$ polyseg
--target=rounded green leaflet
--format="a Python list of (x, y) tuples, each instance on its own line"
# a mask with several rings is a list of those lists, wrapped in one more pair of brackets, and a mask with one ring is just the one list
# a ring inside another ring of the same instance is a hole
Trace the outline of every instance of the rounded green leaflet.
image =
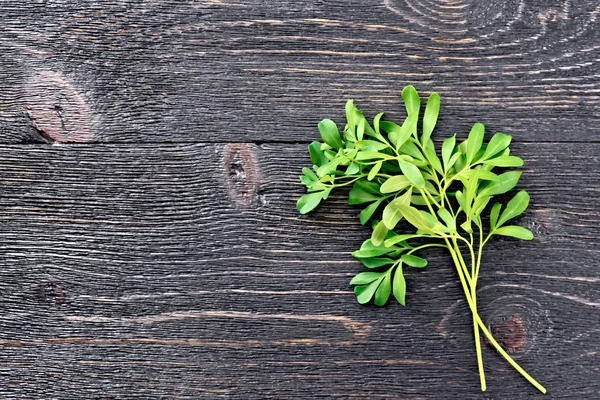
[(413, 86), (410, 85), (405, 87), (402, 91), (401, 95), (405, 104), (406, 109), (408, 115), (415, 114), (419, 115), (420, 103), (420, 98), (417, 92)]
[(361, 304), (365, 304), (370, 301), (380, 284), (382, 279), (382, 277), (366, 285), (358, 286), (355, 287), (354, 290), (357, 300)]
[(508, 202), (504, 211), (500, 217), (498, 221), (498, 225), (502, 225), (509, 220), (523, 213), (529, 204), (530, 198), (529, 194), (525, 190), (521, 190)]
[(410, 180), (406, 176), (402, 175), (394, 175), (386, 180), (380, 187), (381, 193), (391, 193), (403, 190), (410, 186), (411, 184)]
[(469, 164), (474, 160), (475, 156), (482, 146), (485, 129), (483, 124), (479, 123), (475, 123), (472, 128), (470, 132), (467, 140), (466, 157)]
[(419, 268), (423, 268), (428, 265), (427, 264), (427, 260), (424, 259), (420, 257), (412, 255), (413, 254), (403, 254), (401, 257), (402, 262), (412, 267)]
[(383, 198), (372, 203), (361, 211), (359, 217), (361, 225), (365, 225), (373, 215), (377, 209), (381, 204), (383, 200)]
[(499, 215), (502, 205), (501, 203), (495, 203), (492, 207), (490, 214), (490, 229), (492, 230), (496, 228), (498, 226), (497, 223)]
[(321, 149), (321, 143), (314, 140), (308, 147), (310, 158), (312, 163), (317, 167), (319, 167), (329, 162), (329, 160)]
[(512, 226), (504, 226), (496, 229), (492, 232), (497, 235), (508, 236), (516, 238), (523, 240), (532, 240), (534, 237), (533, 233), (529, 230), (523, 227), (514, 225)]
[(328, 119), (324, 119), (318, 123), (318, 127), (319, 131), (324, 142), (333, 148), (338, 150), (344, 146), (344, 143), (341, 138), (337, 126), (334, 121)]
[(298, 199), (297, 204), (297, 209), (301, 214), (305, 214), (311, 211), (318, 206), (320, 202), (323, 198), (324, 192), (315, 192), (313, 193), (305, 194)]
[(383, 266), (388, 265), (395, 263), (395, 260), (388, 258), (382, 257), (384, 258), (380, 258), (372, 257), (374, 258), (369, 258), (359, 259), (363, 264), (366, 267), (371, 269), (375, 268), (379, 268)]
[(353, 205), (365, 203), (368, 203), (379, 200), (382, 197), (368, 191), (364, 186), (360, 185), (354, 185), (352, 189), (350, 190), (348, 200), (348, 204)]
[(403, 160), (398, 160), (398, 162), (402, 172), (417, 189), (423, 189), (425, 186), (425, 181), (418, 167), (411, 163), (407, 161)]
[(375, 246), (378, 246), (382, 244), (388, 232), (388, 229), (382, 220), (376, 226), (374, 230), (373, 231), (371, 238), (372, 242)]
[(396, 299), (398, 303), (404, 306), (405, 304), (406, 286), (406, 282), (402, 270), (402, 263), (400, 263), (395, 270), (392, 288), (393, 290), (393, 294)]
[(486, 165), (501, 167), (519, 167), (523, 166), (523, 161), (520, 157), (512, 156), (499, 156), (501, 157), (492, 158), (482, 162)]
[(382, 221), (388, 229), (393, 229), (402, 218), (402, 210), (397, 206), (402, 205), (410, 205), (412, 192), (412, 189), (409, 188), (403, 195), (398, 197), (386, 205), (384, 209), (382, 217)]
[(456, 139), (456, 135), (454, 135), (446, 139), (445, 139), (442, 145), (442, 159), (444, 170), (447, 174), (448, 170), (453, 166), (450, 163), (450, 159), (455, 148)]
[(380, 170), (382, 166), (383, 161), (380, 161), (373, 165), (373, 166), (370, 172), (369, 173), (367, 178), (369, 181), (373, 180)]
[(489, 142), (483, 155), (480, 160), (486, 160), (496, 155), (507, 148), (510, 144), (512, 138), (508, 135), (498, 132), (493, 136)]
[(426, 147), (430, 139), (430, 137), (435, 126), (438, 118), (440, 106), (440, 96), (436, 93), (432, 93), (428, 100), (423, 118), (423, 131), (421, 141), (422, 145)]
[(518, 182), (520, 177), (522, 173), (521, 171), (508, 171), (498, 176), (498, 181), (491, 181), (479, 189), (478, 196), (492, 196), (502, 194), (507, 192), (515, 187)]
[(383, 273), (381, 272), (376, 272), (368, 271), (366, 272), (362, 272), (358, 274), (350, 281), (349, 285), (364, 285), (372, 282), (382, 277)]
[(391, 284), (390, 271), (384, 275), (384, 276), (374, 295), (374, 304), (378, 306), (384, 306), (386, 303), (389, 297), (391, 289)]

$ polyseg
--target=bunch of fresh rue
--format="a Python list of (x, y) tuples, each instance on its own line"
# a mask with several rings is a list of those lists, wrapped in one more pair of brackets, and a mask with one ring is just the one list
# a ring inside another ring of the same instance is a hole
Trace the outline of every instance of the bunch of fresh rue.
[[(423, 268), (428, 262), (414, 253), (430, 247), (442, 247), (448, 250), (454, 263), (472, 315), (479, 373), (482, 391), (486, 388), (479, 336), (481, 332), (505, 359), (542, 393), (547, 391), (510, 357), (492, 336), (477, 312), (476, 289), (484, 246), (495, 235), (509, 236), (530, 241), (534, 236), (527, 228), (506, 223), (520, 215), (528, 206), (529, 194), (521, 190), (504, 206), (500, 203), (494, 203), (489, 214), (489, 228), (485, 226), (482, 216), (494, 196), (508, 192), (516, 186), (522, 172), (506, 169), (523, 165), (522, 159), (510, 154), (511, 136), (496, 132), (487, 144), (483, 144), (484, 126), (478, 122), (473, 126), (466, 140), (457, 143), (455, 135), (443, 141), (439, 155), (431, 138), (440, 110), (440, 97), (435, 93), (431, 94), (423, 114), (422, 124), (418, 126), (421, 101), (414, 87), (408, 86), (401, 92), (408, 114), (402, 125), (382, 120), (383, 112), (375, 116), (372, 126), (350, 100), (346, 105), (346, 124), (341, 135), (336, 124), (328, 119), (321, 121), (318, 127), (324, 143), (314, 142), (308, 146), (313, 168), (303, 168), (301, 179), (309, 191), (296, 202), (302, 215), (312, 210), (337, 187), (352, 185), (347, 203), (366, 205), (360, 213), (360, 222), (365, 224), (372, 220), (373, 234), (352, 254), (370, 270), (356, 275), (351, 281), (359, 303), (363, 304), (373, 300), (374, 305), (383, 306), (392, 292), (398, 303), (405, 304), (406, 283), (402, 273), (405, 266)], [(402, 228), (411, 227), (410, 232), (394, 232), (401, 220), (408, 222)]]

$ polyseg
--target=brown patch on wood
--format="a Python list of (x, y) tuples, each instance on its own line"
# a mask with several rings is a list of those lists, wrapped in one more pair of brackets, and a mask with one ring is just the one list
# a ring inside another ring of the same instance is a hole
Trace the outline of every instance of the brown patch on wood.
[[(527, 332), (522, 319), (518, 314), (515, 314), (494, 324), (490, 324), (490, 330), (493, 336), (500, 345), (510, 354), (521, 352), (527, 343)], [(491, 344), (486, 337), (486, 344), (490, 345)]]
[[(230, 311), (183, 311), (145, 316), (124, 318), (124, 317), (119, 318), (102, 316), (66, 316), (67, 321), (105, 323), (109, 322), (126, 323), (156, 323), (187, 319), (210, 318), (229, 318), (244, 319), (267, 320), (288, 320), (299, 321), (303, 323), (318, 322), (326, 322), (339, 323), (346, 328), (352, 331), (354, 337), (361, 340), (369, 336), (372, 326), (366, 323), (360, 322), (344, 316), (313, 314), (286, 314), (282, 313), (276, 314), (255, 313)], [(313, 339), (298, 339), (301, 340), (315, 341)]]
[(300, 346), (351, 346), (357, 343), (349, 340), (343, 341), (337, 341), (318, 339), (297, 339), (275, 340), (206, 340), (186, 338), (176, 339), (134, 338), (122, 339), (99, 339), (84, 337), (70, 337), (68, 338), (55, 338), (26, 341), (8, 340), (4, 341), (0, 339), (0, 346), (11, 347), (18, 347), (33, 346), (41, 344), (67, 345), (71, 344), (86, 345), (123, 346), (138, 344), (144, 344), (160, 346), (179, 346), (202, 347), (231, 348), (249, 347), (252, 348), (264, 346), (289, 346), (293, 347)]
[(244, 143), (232, 143), (225, 146), (223, 153), (223, 161), (230, 198), (238, 205), (243, 206), (251, 206), (258, 197), (257, 194), (261, 179), (259, 165), (254, 151), (255, 145)]
[(43, 138), (52, 142), (66, 143), (71, 142), (87, 142), (92, 138), (90, 125), (91, 113), (89, 107), (80, 93), (62, 74), (50, 71), (42, 71), (30, 77), (25, 86), (27, 95), (26, 100), (26, 106), (27, 114), (33, 126)]

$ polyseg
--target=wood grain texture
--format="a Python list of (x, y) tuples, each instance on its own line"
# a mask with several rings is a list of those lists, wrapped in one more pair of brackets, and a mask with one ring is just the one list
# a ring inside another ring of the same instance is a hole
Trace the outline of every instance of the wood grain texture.
[(547, 387), (551, 399), (595, 399), (600, 392), (600, 277), (599, 266), (600, 80), (600, 6), (597, 1), (549, 0), (467, 1), (433, 0), (294, 1), (288, 0), (26, 1), (4, 0), (0, 5), (0, 294), (0, 399), (184, 399), (213, 398), (524, 399), (539, 395), (488, 346), (483, 345), (489, 391), (479, 392), (471, 321), (449, 258), (441, 251), (428, 253), (429, 268), (407, 272), (407, 307), (391, 304), (383, 308), (357, 305), (347, 282), (363, 267), (349, 255), (370, 233), (358, 223), (358, 210), (345, 204), (346, 192), (335, 193), (315, 214), (299, 216), (294, 203), (305, 190), (298, 180), (299, 170), (309, 163), (305, 145), (319, 136), (315, 124), (325, 116), (341, 122), (344, 102), (351, 97), (369, 117), (382, 110), (391, 119), (404, 117), (398, 91), (412, 83), (423, 95), (435, 90), (442, 96), (442, 113), (434, 137), (465, 136), (474, 121), (484, 122), (489, 132), (502, 131), (513, 135), (513, 151), (526, 161), (521, 187), (531, 192), (532, 205), (519, 222), (536, 232), (535, 241), (495, 240), (484, 255), (478, 302), (483, 319), (512, 356)]
[(321, 118), (337, 116), (345, 100), (352, 98), (370, 114), (385, 110), (393, 118), (402, 114), (398, 91), (407, 84), (414, 84), (420, 92), (439, 91), (444, 109), (442, 121), (447, 133), (467, 131), (472, 122), (479, 120), (496, 129), (514, 134), (524, 141), (598, 141), (600, 115), (596, 107), (600, 94), (598, 2), (594, 1), (551, 0), (469, 1), (394, 0), (308, 1), (259, 1), (227, 0), (134, 2), (130, 1), (79, 1), (74, 2), (6, 1), (1, 5), (0, 62), (0, 139), (4, 142), (58, 141), (127, 142), (303, 142), (316, 136), (314, 127)]
[[(352, 398), (446, 398), (453, 393), (464, 398), (531, 398), (538, 394), (488, 347), (484, 353), (490, 387), (484, 396), (479, 392), (469, 313), (448, 255), (443, 252), (429, 252), (430, 268), (408, 272), (408, 307), (391, 304), (383, 308), (357, 305), (348, 286), (349, 278), (363, 267), (348, 254), (369, 234), (357, 221), (357, 210), (344, 204), (344, 193), (335, 194), (313, 215), (299, 216), (293, 206), (302, 190), (296, 174), (308, 161), (304, 145), (175, 144), (171, 145), (80, 145), (0, 145), (2, 194), (0, 201), (0, 232), (2, 249), (0, 334), (2, 398)], [(527, 168), (521, 186), (531, 193), (532, 205), (519, 222), (537, 233), (534, 242), (499, 240), (492, 242), (484, 259), (478, 298), (482, 316), (517, 359), (548, 387), (552, 398), (593, 398), (598, 391), (599, 277), (597, 272), (600, 218), (597, 208), (600, 145), (514, 143), (514, 152), (524, 156)], [(511, 334), (511, 322), (524, 328), (524, 336)], [(560, 177), (563, 188), (555, 188)]]

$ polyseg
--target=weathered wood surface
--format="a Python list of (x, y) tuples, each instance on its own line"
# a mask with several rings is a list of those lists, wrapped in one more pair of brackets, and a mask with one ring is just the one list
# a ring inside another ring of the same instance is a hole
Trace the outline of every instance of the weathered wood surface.
[(531, 398), (539, 395), (488, 347), (484, 351), (489, 391), (480, 394), (469, 315), (450, 261), (443, 252), (431, 254), (429, 268), (408, 273), (408, 306), (358, 306), (346, 282), (362, 267), (348, 255), (368, 234), (340, 192), (312, 215), (299, 216), (293, 204), (303, 191), (296, 176), (307, 163), (306, 144), (317, 137), (316, 124), (323, 116), (341, 120), (343, 102), (351, 96), (369, 116), (380, 109), (401, 117), (398, 91), (406, 84), (441, 93), (443, 110), (437, 133), (462, 132), (475, 120), (514, 135), (514, 152), (523, 156), (527, 165), (521, 186), (531, 192), (532, 205), (520, 222), (537, 233), (534, 242), (494, 241), (485, 255), (478, 300), (483, 319), (523, 366), (549, 388), (548, 398), (590, 399), (600, 397), (600, 301), (599, 122), (599, 5), (594, 1), (328, 1), (217, 1), (132, 3), (102, 0), (93, 2), (2, 2), (0, 8), (0, 244), (2, 251), (0, 275), (0, 398), (7, 399), (154, 398)]

